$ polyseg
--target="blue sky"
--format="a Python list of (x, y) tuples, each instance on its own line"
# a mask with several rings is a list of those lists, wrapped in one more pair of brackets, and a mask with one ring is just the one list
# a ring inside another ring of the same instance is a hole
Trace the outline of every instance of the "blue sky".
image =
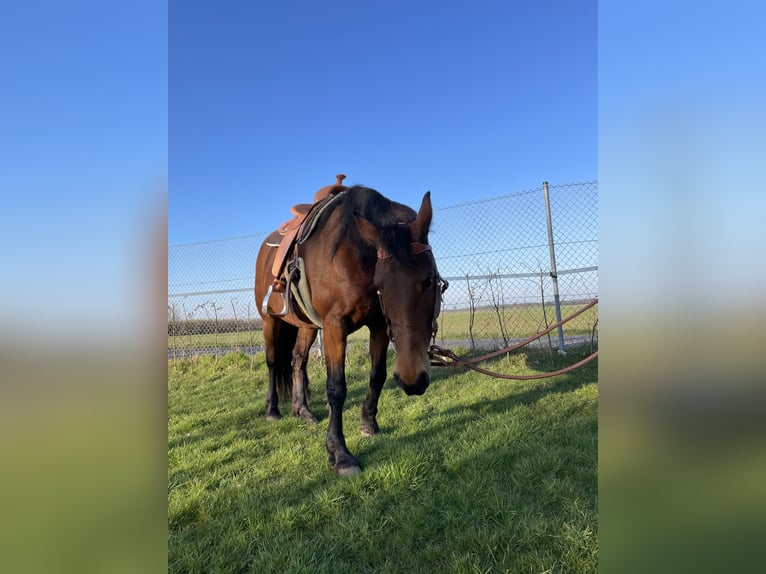
[(766, 145), (766, 43), (763, 39), (766, 4), (752, 0), (712, 3), (667, 2), (652, 0), (645, 2), (601, 2), (599, 8), (599, 156), (601, 264), (601, 286), (611, 293), (610, 304), (639, 311), (642, 307), (691, 312), (696, 318), (721, 305), (745, 307), (762, 300), (766, 277), (764, 229)]
[[(0, 25), (0, 190), (3, 196), (0, 235), (2, 269), (0, 322), (69, 329), (72, 320), (93, 325), (134, 321), (146, 306), (148, 260), (165, 251), (161, 233), (165, 187), (169, 185), (168, 241), (173, 244), (263, 232), (281, 222), (289, 204), (306, 199), (339, 170), (402, 201), (415, 202), (430, 188), (436, 206), (528, 189), (546, 179), (553, 183), (598, 177), (600, 197), (600, 282), (608, 309), (620, 299), (672, 302), (668, 294), (714, 307), (718, 301), (758, 301), (766, 280), (762, 262), (766, 115), (766, 43), (762, 42), (763, 3), (746, 0), (718, 3), (600, 1), (597, 32), (594, 2), (474, 2), (461, 14), (462, 3), (349, 2), (323, 14), (282, 2), (171, 2), (170, 8), (153, 0), (122, 3), (74, 0), (65, 4), (38, 0), (4, 5)], [(237, 5), (257, 6), (258, 13), (236, 13)], [(277, 196), (272, 202), (259, 199), (266, 190)]]
[(399, 201), (417, 206), (424, 192), (430, 190), (435, 207), (539, 187), (543, 180), (562, 183), (597, 179), (597, 18), (595, 1), (491, 2), (332, 1), (326, 2), (170, 2), (169, 37), (169, 244), (174, 244), (268, 232), (287, 218), (290, 204), (309, 201), (316, 189), (333, 182), (336, 172), (347, 173), (347, 183), (364, 183)]
[[(161, 236), (167, 172), (167, 6), (154, 0), (119, 2), (33, 0), (29, 2), (5, 2), (0, 12), (0, 186), (2, 198), (0, 233), (0, 297), (7, 302), (0, 311), (0, 325), (14, 325), (36, 337), (49, 337), (58, 342), (104, 335), (110, 317), (125, 327), (123, 335), (143, 326), (139, 309), (146, 306), (150, 272), (149, 253), (153, 257)], [(58, 330), (68, 333), (63, 340)]]

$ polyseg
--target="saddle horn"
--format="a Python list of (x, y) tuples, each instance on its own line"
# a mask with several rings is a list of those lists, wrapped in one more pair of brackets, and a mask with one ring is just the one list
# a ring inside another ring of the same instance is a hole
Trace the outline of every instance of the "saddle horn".
[(346, 174), (336, 174), (336, 184), (323, 187), (319, 189), (316, 193), (314, 197), (314, 204), (321, 200), (340, 191), (348, 189), (346, 186), (342, 185), (343, 180), (346, 178)]

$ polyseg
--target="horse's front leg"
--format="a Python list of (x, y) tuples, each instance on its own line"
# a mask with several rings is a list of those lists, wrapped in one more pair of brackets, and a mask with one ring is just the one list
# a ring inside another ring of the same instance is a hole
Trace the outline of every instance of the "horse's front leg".
[(329, 409), (329, 419), (326, 440), (326, 445), (329, 461), (337, 474), (345, 476), (355, 474), (361, 470), (359, 462), (349, 451), (346, 445), (343, 430), (343, 408), (347, 393), (345, 374), (345, 356), (346, 336), (338, 329), (329, 329), (325, 322), (325, 356), (327, 368), (327, 398)]
[(380, 432), (379, 426), (376, 419), (379, 398), (387, 376), (387, 352), (389, 341), (385, 326), (370, 329), (370, 350), (371, 366), (368, 390), (362, 407), (360, 432), (365, 436), (371, 436)]

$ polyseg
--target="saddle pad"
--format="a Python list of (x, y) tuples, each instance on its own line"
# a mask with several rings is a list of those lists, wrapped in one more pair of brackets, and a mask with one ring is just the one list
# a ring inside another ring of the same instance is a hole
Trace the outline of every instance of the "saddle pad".
[[(316, 312), (311, 304), (311, 294), (309, 285), (305, 274), (303, 258), (298, 257), (296, 264), (297, 268), (291, 275), (291, 280), (289, 286), (293, 300), (298, 306), (301, 312), (317, 327), (322, 328), (322, 320)], [(296, 273), (299, 280), (295, 281)]]

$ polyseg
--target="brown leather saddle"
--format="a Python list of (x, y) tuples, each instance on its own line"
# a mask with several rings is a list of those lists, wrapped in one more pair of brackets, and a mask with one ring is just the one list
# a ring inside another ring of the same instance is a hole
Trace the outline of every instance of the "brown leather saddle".
[[(263, 311), (273, 315), (284, 316), (288, 310), (287, 298), (284, 294), (289, 295), (289, 286), (291, 274), (287, 272), (288, 260), (291, 255), (295, 256), (296, 252), (295, 247), (299, 239), (305, 240), (310, 233), (310, 229), (317, 216), (333, 197), (340, 192), (349, 189), (341, 183), (347, 177), (343, 174), (337, 174), (335, 184), (322, 187), (315, 193), (312, 204), (297, 204), (289, 209), (294, 217), (284, 223), (266, 238), (266, 245), (277, 249), (271, 270), (273, 279), (263, 303)], [(282, 312), (275, 312), (273, 306), (269, 304), (270, 299), (278, 294), (282, 294)]]

